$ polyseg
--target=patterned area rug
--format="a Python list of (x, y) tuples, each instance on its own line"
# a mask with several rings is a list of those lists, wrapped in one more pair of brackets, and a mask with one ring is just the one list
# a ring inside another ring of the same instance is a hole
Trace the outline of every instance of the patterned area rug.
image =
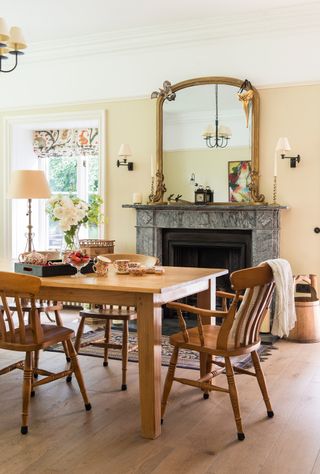
[[(89, 345), (92, 341), (104, 338), (104, 329), (96, 329), (98, 330), (88, 332), (83, 335), (82, 342), (84, 346), (80, 348), (79, 354), (84, 355), (103, 358), (103, 349)], [(190, 350), (180, 349), (179, 354), (178, 367), (183, 368), (195, 369), (199, 370), (199, 353)], [(172, 347), (169, 342), (169, 336), (162, 335), (162, 365), (168, 366), (172, 352)], [(252, 366), (250, 353), (249, 355), (234, 358), (234, 364), (242, 368), (249, 368)], [(258, 352), (261, 361), (265, 360), (271, 353), (273, 347), (269, 345), (261, 345)], [(112, 330), (111, 343), (121, 344), (122, 339), (122, 332), (118, 330)], [(109, 358), (112, 359), (121, 360), (121, 354), (120, 350), (113, 349), (109, 349)], [(138, 348), (129, 353), (129, 362), (138, 362)], [(137, 334), (131, 332), (129, 336), (129, 342), (131, 346), (135, 346), (137, 343)], [(63, 352), (62, 344), (58, 344), (47, 349), (48, 351)]]

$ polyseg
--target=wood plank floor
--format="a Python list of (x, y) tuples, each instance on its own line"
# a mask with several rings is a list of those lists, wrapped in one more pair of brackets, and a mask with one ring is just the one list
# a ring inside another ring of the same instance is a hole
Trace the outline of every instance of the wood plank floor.
[[(121, 366), (119, 361), (110, 361), (109, 367), (103, 368), (101, 359), (81, 356), (80, 361), (93, 408), (91, 412), (85, 412), (75, 380), (70, 385), (61, 380), (39, 388), (31, 404), (30, 432), (27, 436), (20, 436), (21, 386), (21, 371), (15, 371), (0, 378), (0, 473), (117, 473), (160, 474), (164, 473), (221, 474), (227, 473), (250, 474), (320, 473), (320, 344), (298, 344), (287, 342), (279, 342), (267, 361), (263, 362), (271, 400), (275, 414), (274, 419), (267, 419), (264, 406), (256, 381), (251, 377), (237, 376), (239, 393), (246, 440), (242, 442), (236, 441), (236, 432), (231, 408), (228, 396), (222, 393), (212, 393), (209, 400), (204, 401), (198, 390), (178, 384), (174, 385), (163, 428), (161, 437), (153, 441), (141, 439), (139, 432), (138, 366), (134, 363), (129, 363), (127, 392), (121, 392)], [(41, 355), (41, 365), (51, 369), (58, 369), (65, 364), (63, 354), (45, 353)], [(0, 351), (0, 368), (18, 359), (17, 354)], [(218, 382), (225, 386), (224, 376), (220, 375)]]

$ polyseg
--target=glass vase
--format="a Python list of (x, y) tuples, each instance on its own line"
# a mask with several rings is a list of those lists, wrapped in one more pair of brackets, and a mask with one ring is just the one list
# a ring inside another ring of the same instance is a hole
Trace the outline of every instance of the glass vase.
[(80, 227), (78, 226), (71, 226), (71, 228), (69, 231), (65, 231), (63, 234), (62, 244), (61, 249), (61, 258), (64, 263), (66, 263), (67, 258), (70, 253), (72, 252), (80, 249), (79, 237), (79, 233)]

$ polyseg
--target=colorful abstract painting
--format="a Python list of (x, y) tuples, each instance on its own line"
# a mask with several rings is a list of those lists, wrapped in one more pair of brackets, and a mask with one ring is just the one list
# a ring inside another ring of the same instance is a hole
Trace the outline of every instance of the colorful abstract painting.
[(251, 161), (229, 161), (228, 164), (228, 180), (229, 198), (229, 202), (246, 202), (251, 201), (251, 195), (249, 187), (251, 182)]

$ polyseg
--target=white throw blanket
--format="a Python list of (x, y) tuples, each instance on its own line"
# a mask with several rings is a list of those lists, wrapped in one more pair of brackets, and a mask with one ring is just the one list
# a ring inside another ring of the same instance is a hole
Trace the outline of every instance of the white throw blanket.
[(289, 335), (289, 331), (295, 326), (296, 318), (294, 295), (294, 282), (291, 267), (288, 261), (284, 259), (272, 259), (265, 262), (272, 268), (275, 284), (275, 309), (273, 323), (271, 333), (274, 335), (281, 337)]

